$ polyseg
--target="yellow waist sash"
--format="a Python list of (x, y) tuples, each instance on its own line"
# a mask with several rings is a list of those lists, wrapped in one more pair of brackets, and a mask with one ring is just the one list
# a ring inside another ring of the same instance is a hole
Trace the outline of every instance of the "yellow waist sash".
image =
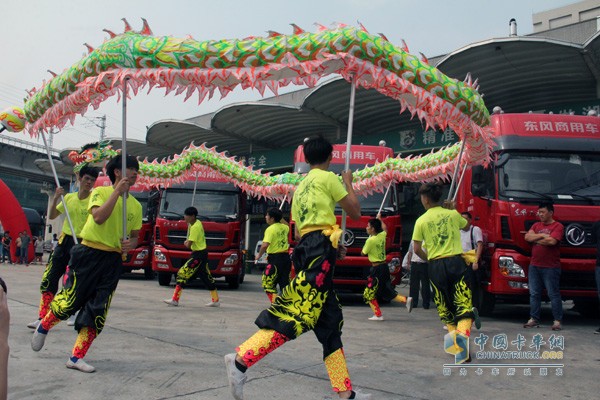
[(323, 235), (329, 237), (333, 247), (337, 249), (338, 247), (339, 241), (343, 233), (338, 224), (332, 226), (328, 225), (316, 226), (310, 226), (302, 229), (300, 233), (302, 237), (303, 236), (308, 233), (316, 231), (322, 231)]

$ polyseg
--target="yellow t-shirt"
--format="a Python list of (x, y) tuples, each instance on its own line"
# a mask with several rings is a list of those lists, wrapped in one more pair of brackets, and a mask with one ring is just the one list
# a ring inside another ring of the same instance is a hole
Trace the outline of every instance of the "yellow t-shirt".
[(267, 248), (267, 254), (272, 254), (286, 252), (289, 248), (288, 238), (289, 230), (289, 226), (279, 222), (271, 225), (267, 227), (264, 234), (263, 243), (269, 243), (269, 246)]
[(363, 245), (362, 253), (368, 256), (369, 261), (373, 263), (377, 263), (384, 262), (386, 258), (386, 251), (385, 249), (387, 233), (384, 230), (376, 235), (369, 236), (366, 241), (364, 247)]
[(194, 251), (198, 251), (206, 249), (206, 241), (203, 226), (200, 220), (196, 219), (196, 220), (189, 228), (188, 233), (187, 240), (192, 241), (191, 250)]
[[(122, 197), (120, 196), (109, 218), (102, 225), (95, 222), (91, 213), (91, 209), (102, 205), (106, 202), (115, 189), (111, 185), (104, 187), (98, 187), (93, 190), (90, 196), (88, 207), (89, 214), (86, 222), (81, 232), (81, 239), (102, 244), (112, 249), (117, 252), (121, 252), (121, 244), (123, 221)], [(142, 223), (142, 206), (131, 194), (127, 198), (127, 222), (126, 231), (128, 236), (133, 231), (140, 230)]]
[(436, 206), (427, 210), (422, 216), (417, 219), (414, 229), (412, 239), (416, 241), (424, 242), (427, 249), (427, 254), (429, 259), (433, 259), (463, 254), (460, 236), (460, 231), (468, 222), (455, 210), (448, 210), (440, 206)]
[(334, 212), (335, 204), (344, 198), (348, 194), (344, 186), (337, 175), (332, 172), (315, 168), (310, 170), (306, 177), (302, 180), (295, 192), (293, 199), (292, 210), (292, 216), (300, 233), (306, 227), (314, 226), (331, 226), (335, 224), (336, 220)]
[[(91, 195), (84, 199), (79, 199), (78, 192), (69, 193), (64, 196), (64, 203), (61, 201), (56, 207), (57, 211), (62, 215), (65, 211), (65, 203), (75, 231), (75, 236), (79, 237), (81, 231), (89, 215), (88, 206)], [(65, 215), (65, 219), (63, 223), (62, 232), (64, 234), (73, 236), (68, 220)]]

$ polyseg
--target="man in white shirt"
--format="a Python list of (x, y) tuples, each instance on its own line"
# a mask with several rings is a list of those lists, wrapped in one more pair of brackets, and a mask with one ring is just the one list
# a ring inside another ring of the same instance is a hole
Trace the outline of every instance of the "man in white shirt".
[(460, 230), (462, 248), (464, 252), (475, 250), (476, 257), (476, 261), (469, 265), (470, 270), (469, 274), (474, 306), (479, 307), (480, 290), (481, 282), (481, 274), (480, 265), (483, 248), (483, 235), (481, 230), (479, 227), (472, 225), (472, 216), (470, 212), (464, 212), (460, 215), (467, 220), (467, 224), (464, 228)]
[(414, 251), (414, 243), (411, 241), (407, 252), (404, 258), (403, 265), (406, 269), (410, 268), (410, 281), (409, 295), (413, 300), (412, 304), (413, 308), (418, 306), (419, 295), (419, 291), (421, 291), (422, 299), (422, 306), (425, 310), (430, 308), (431, 289), (429, 281), (428, 266), (427, 262), (420, 258)]

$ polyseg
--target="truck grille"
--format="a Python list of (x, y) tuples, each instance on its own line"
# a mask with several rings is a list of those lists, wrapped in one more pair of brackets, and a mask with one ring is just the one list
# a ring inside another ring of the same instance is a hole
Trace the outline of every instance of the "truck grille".
[[(225, 246), (226, 236), (225, 232), (217, 232), (205, 231), (205, 234), (207, 247), (221, 247)], [(167, 234), (168, 242), (172, 244), (178, 245), (183, 245), (186, 239), (187, 231), (183, 230), (169, 230)]]
[[(188, 258), (178, 258), (172, 257), (171, 260), (172, 266), (177, 269), (181, 268), (188, 260)], [(219, 263), (219, 259), (210, 260), (209, 258), (208, 262), (209, 268), (211, 271), (217, 269)]]
[(560, 290), (596, 290), (595, 277), (595, 272), (575, 272), (561, 271), (560, 284)]
[(358, 247), (362, 249), (362, 248), (366, 242), (369, 236), (366, 232), (365, 229), (346, 229), (352, 232), (354, 238), (354, 242), (353, 243), (350, 247), (354, 248)]
[[(566, 248), (593, 248), (596, 246), (592, 241), (592, 230), (593, 222), (568, 221), (564, 221), (560, 220), (559, 222), (565, 227), (565, 236), (561, 242), (561, 247)], [(566, 238), (567, 234), (567, 230), (571, 224), (579, 225), (578, 226), (584, 229), (584, 242), (580, 245), (576, 246), (568, 242)], [(533, 220), (529, 221), (525, 221), (525, 229), (527, 232), (536, 221)]]
[(336, 265), (334, 271), (334, 276), (333, 274), (334, 279), (348, 279), (367, 280), (370, 268), (364, 268), (353, 266), (352, 267), (348, 266), (342, 266)]

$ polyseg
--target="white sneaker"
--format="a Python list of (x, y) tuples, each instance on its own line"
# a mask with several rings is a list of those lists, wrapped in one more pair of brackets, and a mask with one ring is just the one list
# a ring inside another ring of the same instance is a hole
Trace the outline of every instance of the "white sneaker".
[(214, 302), (210, 301), (212, 302), (206, 304), (205, 306), (208, 307), (220, 307), (220, 302), (218, 301)]
[(83, 359), (79, 359), (75, 362), (74, 362), (69, 358), (66, 364), (67, 368), (79, 370), (79, 371), (87, 373), (91, 373), (95, 372), (95, 367), (92, 366), (86, 363)]
[(67, 321), (67, 325), (70, 326), (74, 326), (75, 324), (76, 316), (77, 318), (77, 313), (75, 314), (70, 316), (68, 320)]
[(235, 365), (236, 353), (231, 353), (224, 356), (228, 380), (230, 389), (234, 399), (239, 400), (243, 400), (243, 386), (247, 379), (247, 374), (240, 371)]
[(443, 329), (447, 331), (448, 329), (449, 328), (445, 325), (443, 325)]
[(368, 400), (372, 399), (372, 398), (371, 394), (368, 394), (354, 391), (355, 395), (354, 399), (357, 400)]
[(413, 298), (411, 297), (407, 297), (406, 306), (408, 313), (412, 313), (411, 312), (413, 308)]
[(384, 317), (383, 316), (379, 316), (373, 315), (372, 317), (368, 318), (369, 320), (374, 321), (384, 321)]
[(27, 325), (28, 328), (33, 329), (37, 329), (37, 328), (41, 321), (40, 319), (37, 320), (28, 324)]
[(31, 346), (32, 350), (37, 352), (41, 350), (43, 348), (47, 335), (47, 333), (41, 333), (38, 328), (36, 328), (32, 337), (31, 342)]
[(171, 306), (178, 306), (178, 301), (171, 299), (166, 299), (164, 300), (163, 301), (163, 302)]

